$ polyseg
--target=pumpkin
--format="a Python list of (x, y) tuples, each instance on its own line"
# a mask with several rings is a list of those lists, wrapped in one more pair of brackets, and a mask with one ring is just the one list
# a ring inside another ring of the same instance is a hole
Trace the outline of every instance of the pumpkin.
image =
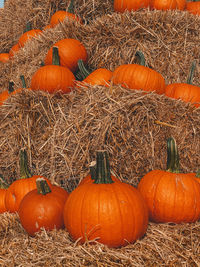
[(150, 0), (130, 0), (132, 1), (128, 0), (114, 0), (114, 10), (118, 12), (122, 12), (121, 13), (127, 10), (130, 11), (136, 11), (136, 10), (149, 7), (150, 3)]
[(199, 107), (200, 105), (200, 87), (192, 84), (192, 80), (194, 72), (194, 70), (196, 66), (196, 62), (194, 61), (193, 60), (192, 65), (189, 74), (189, 76), (186, 83), (176, 83), (168, 84), (165, 89), (165, 95), (171, 98), (177, 99), (181, 99), (182, 101), (191, 103), (194, 105), (192, 106)]
[(66, 67), (60, 66), (59, 58), (58, 49), (57, 47), (53, 47), (53, 54), (52, 65), (46, 65), (39, 68), (33, 75), (31, 80), (31, 84), (30, 86), (32, 90), (42, 90), (51, 93), (61, 92), (62, 93), (67, 93), (71, 92), (74, 86), (75, 77), (71, 70)]
[(80, 83), (77, 83), (79, 87), (81, 85), (83, 86), (87, 84), (94, 85), (102, 85), (108, 87), (110, 83), (112, 76), (112, 72), (109, 70), (104, 68), (100, 68), (95, 70), (91, 72), (88, 71), (85, 66), (82, 60), (78, 60), (79, 74), (80, 75), (84, 78), (83, 79)]
[(125, 64), (121, 65), (113, 71), (113, 75), (112, 80), (114, 85), (119, 84), (129, 89), (134, 89), (148, 91), (154, 91), (161, 94), (164, 93), (165, 87), (165, 80), (161, 74), (154, 70), (150, 68), (145, 66), (145, 59), (143, 53), (137, 50), (136, 54), (140, 59), (140, 64)]
[(69, 68), (73, 73), (77, 70), (78, 66), (78, 60), (82, 59), (84, 63), (85, 62), (87, 61), (87, 53), (86, 49), (82, 43), (78, 40), (70, 38), (66, 38), (59, 41), (54, 44), (48, 51), (44, 61), (45, 65), (51, 65), (52, 63), (53, 49), (54, 46), (58, 47), (60, 60), (60, 64), (61, 66)]
[(0, 53), (0, 62), (5, 63), (9, 61), (9, 53)]
[(186, 10), (191, 13), (195, 15), (200, 15), (200, 1), (198, 0), (194, 0), (192, 1), (188, 1), (186, 4)]
[(21, 49), (22, 46), (23, 48), (26, 42), (34, 37), (35, 37), (42, 33), (42, 30), (38, 29), (32, 29), (32, 26), (30, 22), (29, 21), (26, 25), (25, 31), (24, 32), (20, 37), (18, 41), (18, 44)]
[(63, 195), (58, 194), (57, 188), (49, 186), (47, 182), (44, 178), (36, 178), (36, 189), (31, 191), (25, 195), (20, 204), (18, 213), (19, 215), (20, 221), (23, 227), (30, 236), (33, 236), (43, 228), (47, 230), (59, 229), (64, 228), (63, 211), (64, 205), (68, 197), (67, 193), (64, 198)]
[(0, 177), (0, 213), (3, 213), (7, 211), (5, 204), (5, 197), (7, 189), (9, 185), (7, 184), (3, 178), (4, 177)]
[(11, 81), (9, 82), (9, 86), (8, 90), (6, 90), (1, 93), (0, 94), (0, 106), (3, 105), (6, 100), (11, 96), (21, 91), (23, 89), (21, 88), (17, 88), (15, 91), (14, 88), (14, 83), (15, 82)]
[(173, 10), (177, 9), (180, 10), (184, 10), (186, 6), (186, 0), (151, 0), (150, 2), (150, 6), (152, 9), (165, 10)]
[(38, 175), (31, 175), (27, 165), (27, 155), (26, 150), (21, 150), (20, 153), (20, 178), (16, 180), (8, 187), (5, 198), (5, 205), (7, 210), (12, 213), (18, 212), (19, 206), (21, 201), (26, 194), (32, 190), (36, 188), (36, 179), (41, 177), (45, 179), (51, 185), (50, 181), (42, 176)]
[(144, 175), (140, 181), (138, 185), (138, 189), (141, 193), (146, 201), (149, 211), (149, 217), (151, 221), (158, 223), (165, 223), (169, 222), (176, 223), (191, 223), (196, 221), (200, 219), (200, 184), (196, 180), (193, 173), (181, 173), (179, 170), (179, 162), (178, 151), (176, 143), (174, 138), (168, 138), (167, 143), (167, 170), (153, 170)]
[(9, 59), (13, 58), (13, 56), (14, 56), (16, 52), (18, 52), (20, 48), (18, 43), (14, 45), (13, 45), (9, 51)]
[(89, 241), (94, 242), (94, 239), (101, 243), (106, 245), (109, 247), (120, 247), (132, 243), (145, 234), (148, 224), (148, 212), (146, 204), (142, 196), (138, 190), (131, 185), (121, 182), (114, 182), (111, 178), (107, 154), (102, 151), (97, 151), (97, 167), (95, 181), (92, 183), (87, 183), (77, 187), (74, 191), (71, 192), (65, 204), (63, 213), (65, 226), (71, 237), (75, 241), (82, 243)]

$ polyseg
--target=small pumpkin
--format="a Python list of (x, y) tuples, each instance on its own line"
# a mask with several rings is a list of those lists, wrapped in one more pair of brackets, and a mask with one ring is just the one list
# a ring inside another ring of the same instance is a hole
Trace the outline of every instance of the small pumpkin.
[(13, 45), (9, 51), (9, 59), (12, 59), (14, 57), (15, 53), (19, 51), (20, 48), (18, 43), (14, 44), (16, 45)]
[(106, 153), (102, 153), (102, 151), (97, 151), (97, 165), (95, 181), (92, 183), (87, 183), (77, 187), (74, 191), (71, 192), (65, 204), (63, 213), (64, 215), (64, 224), (72, 239), (82, 243), (95, 240), (110, 247), (121, 247), (133, 242), (144, 235), (147, 229), (148, 223), (148, 212), (146, 204), (142, 196), (138, 190), (131, 185), (121, 182), (116, 182), (111, 179), (111, 175), (109, 167), (109, 163)]
[(177, 9), (180, 10), (184, 10), (186, 6), (186, 0), (151, 0), (150, 2), (150, 6), (152, 9), (163, 10), (173, 10)]
[(115, 11), (123, 13), (123, 12), (127, 10), (130, 11), (136, 11), (136, 10), (149, 7), (150, 3), (150, 0), (130, 0), (132, 1), (126, 0), (127, 1), (121, 0), (114, 0), (114, 9)]
[(0, 53), (0, 62), (5, 63), (9, 61), (9, 53)]
[(46, 65), (39, 68), (33, 75), (31, 80), (31, 84), (30, 86), (32, 90), (40, 90), (45, 91), (51, 93), (61, 92), (62, 93), (68, 93), (72, 91), (74, 87), (75, 77), (74, 75), (69, 68), (61, 66), (60, 67), (60, 62), (58, 49), (59, 48), (54, 46), (53, 49), (53, 57), (51, 65)]
[(68, 197), (68, 193), (64, 197), (58, 193), (57, 187), (53, 187), (48, 185), (47, 181), (43, 178), (37, 178), (35, 182), (36, 184), (36, 188), (25, 195), (20, 204), (18, 212), (21, 224), (26, 231), (30, 236), (33, 236), (43, 228), (47, 230), (59, 229), (64, 228), (63, 211), (64, 205)]
[(53, 47), (58, 47), (60, 60), (60, 66), (66, 67), (70, 69), (73, 73), (78, 69), (78, 60), (82, 59), (85, 64), (86, 62), (88, 57), (86, 49), (84, 45), (78, 40), (71, 38), (64, 38), (66, 39), (62, 39), (54, 44), (48, 51), (44, 61), (45, 65), (51, 65), (52, 63), (53, 51)]
[(179, 158), (177, 146), (174, 138), (168, 138), (167, 143), (167, 170), (153, 170), (149, 172), (144, 176), (143, 176), (138, 185), (138, 189), (143, 196), (147, 204), (149, 211), (149, 217), (151, 221), (158, 223), (165, 223), (169, 222), (176, 223), (191, 223), (200, 220), (200, 184), (196, 180), (193, 173), (181, 173), (179, 170)]
[(171, 98), (177, 99), (181, 99), (182, 101), (192, 103), (195, 107), (199, 107), (200, 105), (200, 87), (198, 86), (193, 85), (192, 82), (193, 77), (195, 68), (196, 66), (196, 61), (193, 61), (190, 69), (189, 76), (186, 83), (176, 83), (168, 84), (165, 89), (165, 95)]
[(71, 0), (71, 1), (68, 7), (67, 11), (63, 10), (59, 10), (54, 13), (51, 17), (50, 22), (51, 27), (54, 27), (65, 20), (66, 18), (71, 19), (80, 23), (82, 23), (82, 21), (80, 17), (75, 14), (74, 13), (74, 0)]
[(88, 71), (85, 66), (83, 61), (82, 60), (78, 60), (78, 66), (79, 70), (78, 74), (82, 76), (83, 78), (80, 83), (77, 83), (79, 87), (81, 85), (83, 86), (88, 84), (93, 85), (100, 85), (108, 87), (110, 83), (112, 76), (112, 72), (109, 70), (104, 68), (100, 68), (95, 70), (91, 72)]
[(38, 29), (32, 29), (32, 26), (30, 22), (29, 21), (26, 25), (25, 31), (24, 32), (20, 37), (18, 41), (18, 44), (21, 49), (22, 46), (23, 48), (26, 42), (34, 37), (35, 37), (42, 33), (42, 30)]
[(45, 179), (48, 183), (50, 186), (50, 181), (46, 178), (40, 175), (31, 175), (31, 174), (28, 168), (27, 163), (28, 159), (27, 158), (27, 154), (26, 150), (21, 150), (20, 153), (20, 178), (16, 180), (8, 187), (5, 198), (5, 205), (7, 210), (12, 213), (18, 212), (19, 206), (21, 201), (26, 194), (32, 190), (36, 188), (36, 179), (41, 177)]
[(154, 70), (146, 66), (145, 59), (143, 54), (141, 51), (137, 51), (135, 56), (138, 56), (140, 60), (140, 64), (125, 64), (121, 65), (114, 70), (112, 78), (113, 84), (119, 84), (129, 89), (132, 89), (148, 91), (154, 91), (160, 94), (164, 93), (165, 88), (166, 84), (165, 85), (165, 80), (161, 74)]
[(0, 176), (0, 213), (3, 213), (7, 211), (5, 204), (5, 197), (7, 189), (9, 186), (5, 181), (2, 176), (1, 178)]
[(187, 1), (186, 6), (186, 10), (191, 13), (195, 15), (200, 15), (200, 1), (198, 0), (194, 0), (192, 1)]

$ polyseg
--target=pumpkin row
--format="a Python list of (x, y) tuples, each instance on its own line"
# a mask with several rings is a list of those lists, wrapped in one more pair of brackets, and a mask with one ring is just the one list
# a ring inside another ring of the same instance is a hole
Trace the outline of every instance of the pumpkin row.
[(53, 185), (47, 178), (36, 175), (32, 176), (29, 171), (27, 165), (27, 155), (25, 150), (20, 150), (20, 163), (21, 177), (6, 188), (5, 183), (2, 182), (0, 192), (1, 199), (0, 206), (1, 212), (17, 212), (23, 227), (29, 235), (33, 236), (44, 227), (47, 230), (66, 228), (72, 240), (80, 243), (97, 241), (110, 247), (121, 247), (134, 242), (138, 239), (144, 236), (147, 230), (149, 221), (157, 223), (191, 223), (200, 220), (200, 179), (198, 174), (192, 173), (181, 173), (179, 169), (179, 158), (177, 145), (173, 138), (168, 138), (167, 143), (167, 166), (166, 170), (152, 170), (142, 177), (136, 188), (130, 184), (120, 181), (111, 171), (108, 154), (106, 150), (98, 150), (96, 153), (96, 161), (93, 161), (90, 166), (90, 172), (71, 193), (57, 185)]

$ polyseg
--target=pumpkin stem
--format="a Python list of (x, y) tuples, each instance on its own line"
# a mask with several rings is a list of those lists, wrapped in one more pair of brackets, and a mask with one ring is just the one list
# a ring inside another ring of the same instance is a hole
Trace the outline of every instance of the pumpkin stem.
[(67, 12), (72, 13), (74, 13), (74, 0), (71, 0), (71, 1), (68, 7)]
[(77, 63), (78, 63), (78, 68), (80, 72), (79, 72), (83, 79), (85, 79), (91, 72), (86, 68), (82, 59), (79, 59)]
[(94, 183), (97, 184), (109, 184), (113, 183), (113, 180), (111, 178), (110, 166), (108, 158), (108, 154), (107, 151), (103, 150), (99, 150), (98, 152), (97, 150), (97, 154), (96, 161), (97, 159), (96, 168), (96, 175)]
[(5, 180), (1, 174), (0, 177), (0, 189), (7, 189), (9, 186), (7, 182)]
[(28, 160), (27, 153), (25, 149), (21, 150), (20, 151), (20, 179), (23, 179), (28, 178), (32, 176), (28, 168)]
[(53, 52), (52, 59), (52, 65), (58, 65), (59, 67), (60, 63), (60, 60), (58, 48), (59, 47), (53, 46), (53, 50), (52, 54)]
[(8, 93), (10, 93), (14, 92), (14, 83), (15, 82), (11, 81), (9, 83), (8, 89)]
[(187, 84), (192, 84), (193, 79), (194, 75), (194, 72), (196, 68), (196, 61), (194, 60), (191, 65), (188, 77), (187, 82)]
[(51, 192), (51, 190), (47, 182), (44, 178), (37, 178), (36, 181), (36, 183), (38, 194), (42, 194), (45, 195)]
[(90, 167), (90, 171), (91, 179), (94, 180), (95, 180), (96, 176), (96, 161), (92, 161), (90, 164), (89, 169)]
[(137, 50), (139, 51), (136, 51), (135, 55), (139, 60), (139, 64), (143, 66), (146, 66), (146, 61), (144, 55), (141, 51)]
[(178, 150), (175, 139), (171, 137), (167, 139), (167, 171), (174, 173), (179, 173), (179, 167), (180, 169), (179, 162), (179, 157)]
[(25, 80), (24, 75), (20, 75), (20, 78), (22, 82), (22, 87), (25, 88), (26, 88), (26, 84)]
[(25, 28), (24, 33), (29, 31), (32, 30), (32, 25), (30, 21), (26, 23), (26, 27)]

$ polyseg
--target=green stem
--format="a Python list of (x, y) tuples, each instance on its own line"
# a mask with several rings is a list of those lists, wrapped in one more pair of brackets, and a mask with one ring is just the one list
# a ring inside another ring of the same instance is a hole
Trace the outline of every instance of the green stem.
[(24, 32), (24, 33), (29, 31), (32, 30), (32, 26), (31, 22), (27, 22), (26, 25)]
[(139, 60), (139, 64), (143, 66), (146, 66), (146, 61), (144, 55), (141, 51), (138, 50), (138, 52), (137, 50), (135, 55)]
[(187, 80), (187, 84), (192, 84), (193, 79), (194, 75), (194, 72), (196, 68), (196, 61), (194, 60), (191, 65), (191, 66)]
[(20, 150), (20, 179), (23, 179), (28, 178), (32, 176), (29, 170), (28, 165), (28, 159), (26, 150), (24, 149), (25, 150)]
[(75, 14), (74, 13), (74, 0), (71, 0), (71, 1), (68, 7), (67, 12)]
[(14, 92), (14, 83), (15, 82), (11, 81), (9, 83), (8, 89), (8, 93), (10, 93)]
[(78, 67), (81, 75), (84, 80), (91, 72), (86, 68), (82, 59), (79, 59), (78, 62)]
[(180, 169), (179, 162), (179, 158), (178, 149), (175, 141), (174, 138), (170, 137), (167, 141), (167, 171), (174, 173), (179, 173), (179, 167)]
[(98, 152), (97, 150), (97, 154), (96, 161), (97, 161), (96, 168), (96, 175), (94, 183), (97, 184), (109, 184), (113, 183), (113, 180), (111, 178), (110, 166), (108, 158), (108, 154), (107, 151), (103, 150), (99, 150)]
[(60, 61), (58, 47), (53, 46), (53, 50), (52, 54), (53, 52), (52, 59), (52, 65), (58, 65), (59, 66), (60, 65)]
[(38, 194), (42, 194), (45, 195), (51, 192), (51, 190), (47, 182), (44, 178), (38, 178), (37, 180), (36, 178), (36, 183)]
[(20, 75), (20, 78), (22, 82), (22, 88), (26, 88), (26, 84), (25, 80), (24, 75)]

